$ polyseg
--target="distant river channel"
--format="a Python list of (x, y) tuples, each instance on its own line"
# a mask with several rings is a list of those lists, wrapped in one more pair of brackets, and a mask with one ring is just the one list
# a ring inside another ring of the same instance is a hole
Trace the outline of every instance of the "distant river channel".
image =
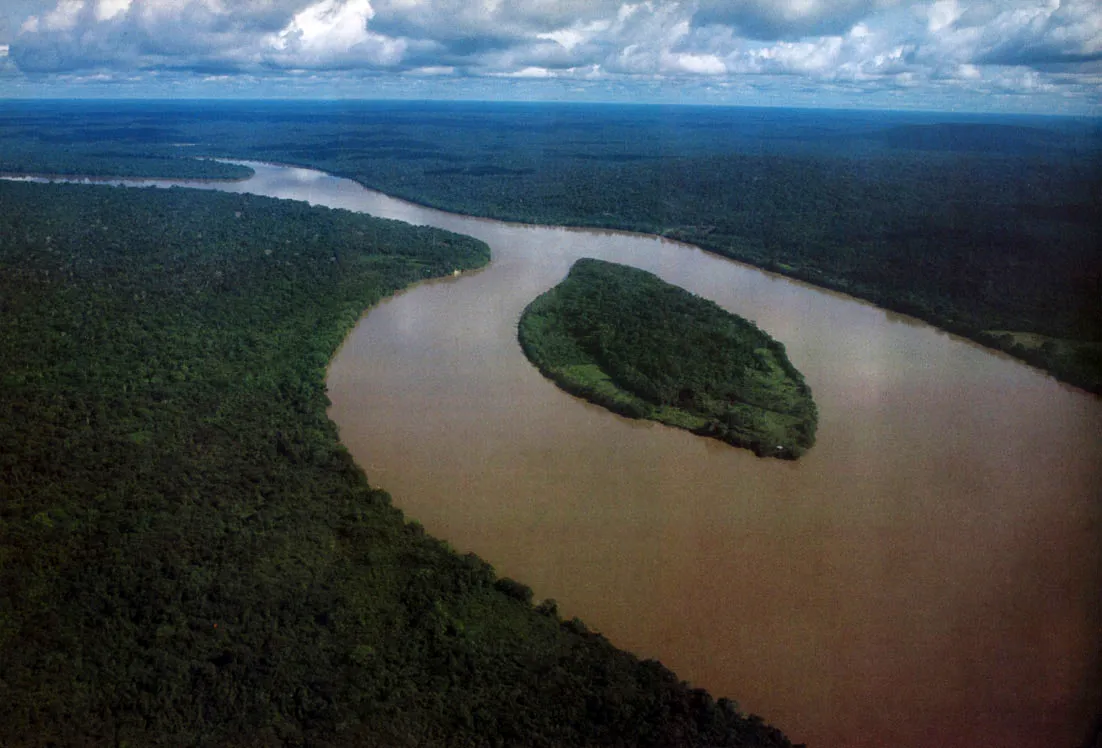
[[(330, 416), (372, 484), (390, 491), (396, 506), (461, 552), (472, 551), (586, 624), (641, 657), (658, 659), (692, 684), (727, 697), (814, 748), (1074, 747), (1083, 743), (1102, 693), (1102, 402), (1016, 362), (909, 318), (660, 238), (624, 233), (517, 225), (444, 213), (394, 199), (317, 171), (251, 163), (257, 174), (247, 181), (201, 187), (297, 199), (455, 231), (487, 241), (494, 259), (485, 270), (415, 286), (370, 309), (344, 343), (329, 369)], [(624, 419), (560, 391), (529, 364), (516, 341), (516, 323), (526, 303), (561, 280), (580, 257), (600, 258), (646, 269), (755, 322), (783, 344), (811, 387), (820, 412), (817, 446), (798, 462), (771, 460), (672, 428)]]

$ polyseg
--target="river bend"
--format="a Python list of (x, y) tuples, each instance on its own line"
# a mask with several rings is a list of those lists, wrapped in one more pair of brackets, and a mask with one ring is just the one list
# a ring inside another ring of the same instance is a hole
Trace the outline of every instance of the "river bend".
[[(402, 202), (318, 171), (251, 163), (257, 174), (245, 182), (197, 186), (297, 199), (460, 232), (488, 242), (494, 259), (484, 271), (416, 286), (381, 303), (361, 320), (329, 366), (330, 416), (372, 484), (390, 490), (397, 506), (461, 552), (475, 551), (506, 575), (522, 580), (624, 648), (662, 661), (684, 679), (733, 699), (810, 746), (1069, 747), (1080, 744), (1102, 692), (1102, 500), (1102, 403), (1025, 365), (906, 317), (659, 238), (622, 233), (518, 225), (454, 215)], [(820, 411), (817, 445), (799, 462), (757, 459), (751, 453), (655, 423), (630, 421), (563, 393), (526, 362), (514, 331), (524, 305), (559, 281), (579, 257), (593, 257), (641, 267), (752, 320), (781, 342), (811, 387)]]

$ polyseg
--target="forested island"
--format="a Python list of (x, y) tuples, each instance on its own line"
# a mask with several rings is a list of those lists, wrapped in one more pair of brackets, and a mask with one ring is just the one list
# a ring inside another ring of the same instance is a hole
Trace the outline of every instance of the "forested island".
[(290, 201), (183, 189), (159, 190), (0, 181), (0, 493), (0, 744), (7, 746), (532, 745), (788, 746), (785, 736), (729, 702), (688, 686), (659, 664), (619, 651), (576, 619), (561, 620), (552, 600), (533, 605), (531, 590), (471, 555), (460, 555), (404, 517), (351, 460), (326, 412), (325, 367), (365, 308), (412, 282), (486, 264), (486, 245), (455, 234)]
[(521, 318), (517, 331), (523, 351), (540, 370), (562, 388), (623, 415), (657, 421), (753, 450), (757, 455), (796, 459), (814, 444), (817, 410), (802, 376), (789, 361), (782, 346), (752, 323), (643, 270), (594, 259), (581, 259), (574, 264), (565, 280), (529, 304)]

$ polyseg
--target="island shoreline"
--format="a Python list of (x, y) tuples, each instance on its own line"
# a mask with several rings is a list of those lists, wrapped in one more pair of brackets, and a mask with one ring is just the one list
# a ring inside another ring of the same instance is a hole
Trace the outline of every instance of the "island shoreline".
[[(893, 315), (924, 324), (994, 355), (1007, 358), (1043, 374), (1061, 385), (1102, 399), (1102, 383), (1097, 386), (1063, 377), (1028, 352), (1023, 356), (1010, 349), (991, 344), (1004, 336), (993, 335), (987, 330), (974, 335), (965, 330), (916, 313), (913, 309), (894, 306), (797, 274), (793, 274), (738, 258), (712, 248), (663, 234), (638, 231), (627, 228), (607, 227), (578, 223), (554, 224), (501, 218), (486, 214), (462, 213), (430, 201), (384, 191), (351, 174), (324, 170), (307, 163), (246, 159), (222, 156), (199, 157), (246, 166), (256, 164), (286, 168), (305, 169), (334, 178), (345, 179), (382, 196), (421, 208), (470, 219), (491, 221), (509, 226), (545, 228), (572, 231), (598, 232), (658, 239), (701, 251), (754, 270), (825, 293), (836, 295)], [(160, 181), (178, 182), (182, 188), (194, 184), (242, 183), (252, 178), (230, 179), (188, 179), (168, 177), (102, 177), (55, 174), (0, 173), (0, 178), (13, 180), (42, 179), (54, 181), (133, 182), (150, 183)]]
[(922, 315), (904, 305), (893, 306), (882, 300), (860, 295), (815, 279), (803, 274), (789, 273), (775, 267), (767, 267), (700, 244), (695, 244), (667, 234), (639, 231), (628, 228), (580, 223), (546, 223), (505, 218), (488, 214), (462, 213), (441, 204), (407, 195), (387, 192), (350, 173), (327, 171), (306, 163), (268, 161), (223, 157), (212, 157), (232, 163), (247, 165), (252, 163), (306, 169), (353, 182), (368, 190), (411, 205), (457, 216), (481, 220), (493, 221), (511, 226), (526, 226), (573, 231), (593, 231), (658, 239), (697, 249), (767, 274), (868, 305), (882, 311), (917, 321), (993, 353), (1008, 357), (1021, 364), (1042, 373), (1065, 386), (1102, 398), (1102, 384), (1096, 385), (1061, 376), (1057, 371), (1047, 367), (1027, 350), (1023, 356), (1010, 349), (991, 344), (1000, 338), (982, 330), (975, 334), (931, 317)]

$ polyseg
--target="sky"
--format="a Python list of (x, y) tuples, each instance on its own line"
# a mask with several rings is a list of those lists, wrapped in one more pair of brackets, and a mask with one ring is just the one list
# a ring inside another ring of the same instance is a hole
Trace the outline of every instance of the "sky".
[(454, 99), (604, 101), (1102, 115), (1102, 0), (570, 0), (0, 0), (0, 97)]

